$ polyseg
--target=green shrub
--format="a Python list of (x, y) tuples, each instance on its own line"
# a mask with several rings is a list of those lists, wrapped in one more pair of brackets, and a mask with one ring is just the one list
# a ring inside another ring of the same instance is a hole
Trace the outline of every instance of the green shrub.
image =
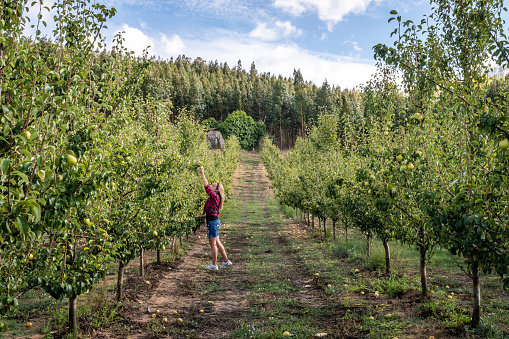
[(259, 139), (265, 134), (265, 126), (260, 122), (255, 122), (253, 118), (249, 116), (243, 111), (237, 110), (228, 115), (225, 121), (219, 125), (219, 129), (221, 132), (224, 139), (226, 140), (232, 135), (236, 136), (242, 149), (249, 150), (256, 148), (258, 145)]
[(202, 121), (201, 125), (205, 127), (208, 130), (213, 129), (211, 128), (218, 129), (220, 124), (217, 121), (214, 117), (211, 117), (207, 119), (203, 121)]

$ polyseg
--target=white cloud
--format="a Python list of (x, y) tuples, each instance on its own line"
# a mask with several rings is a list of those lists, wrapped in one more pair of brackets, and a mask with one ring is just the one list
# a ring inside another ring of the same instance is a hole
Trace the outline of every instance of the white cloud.
[(277, 21), (270, 28), (267, 23), (258, 23), (257, 27), (252, 31), (250, 32), (249, 37), (256, 38), (265, 41), (273, 41), (278, 40), (282, 38), (286, 38), (291, 36), (294, 37), (301, 35), (302, 31), (294, 26), (288, 21), (283, 22)]
[(251, 31), (249, 35), (254, 38), (256, 38), (267, 41), (275, 40), (278, 38), (277, 34), (275, 30), (271, 28), (268, 28), (266, 23), (259, 23), (256, 28), (252, 31)]
[(332, 31), (334, 26), (337, 22), (342, 21), (345, 16), (351, 14), (363, 14), (373, 3), (376, 5), (384, 0), (274, 0), (274, 6), (294, 15), (298, 16), (310, 11), (316, 11), (320, 20), (327, 22), (328, 31)]
[(302, 34), (302, 31), (294, 26), (288, 21), (283, 22), (279, 21), (276, 21), (276, 27), (282, 32), (284, 37), (293, 36), (298, 36)]
[(185, 45), (181, 38), (176, 34), (174, 34), (172, 38), (168, 38), (164, 33), (161, 37), (162, 42), (164, 47), (164, 54), (167, 55), (179, 55), (184, 53), (185, 49)]
[(353, 41), (350, 41), (348, 40), (343, 43), (347, 44), (347, 43), (352, 45), (354, 50), (359, 51), (359, 52), (362, 51), (362, 48), (359, 47), (357, 42)]

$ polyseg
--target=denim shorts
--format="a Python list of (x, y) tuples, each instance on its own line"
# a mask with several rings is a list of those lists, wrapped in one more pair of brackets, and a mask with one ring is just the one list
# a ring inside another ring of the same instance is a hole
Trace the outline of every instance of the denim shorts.
[(210, 238), (214, 238), (218, 237), (219, 234), (218, 233), (220, 226), (220, 219), (216, 220), (207, 221), (207, 236)]

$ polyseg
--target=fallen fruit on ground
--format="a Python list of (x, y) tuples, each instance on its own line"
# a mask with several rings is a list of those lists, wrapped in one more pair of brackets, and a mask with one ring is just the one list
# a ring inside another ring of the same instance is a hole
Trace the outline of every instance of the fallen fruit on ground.
[(167, 318), (163, 318), (162, 321), (165, 323), (168, 321)]
[(284, 331), (286, 332), (283, 332), (282, 336), (287, 337), (287, 336), (291, 336), (291, 335), (288, 331)]
[(201, 309), (200, 308), (199, 313), (204, 313), (204, 311), (205, 310)]
[(177, 322), (182, 323), (183, 322), (182, 318), (178, 318), (177, 321)]
[(173, 311), (174, 316), (175, 315), (179, 313), (177, 311)]
[(156, 313), (152, 314), (152, 318), (156, 318), (156, 314), (154, 314)]
[(32, 325), (31, 321), (30, 323), (29, 321), (26, 325), (27, 327), (31, 327)]

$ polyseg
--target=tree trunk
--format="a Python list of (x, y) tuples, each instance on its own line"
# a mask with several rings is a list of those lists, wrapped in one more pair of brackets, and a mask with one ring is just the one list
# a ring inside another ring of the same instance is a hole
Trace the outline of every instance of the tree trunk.
[(348, 242), (348, 219), (345, 219), (345, 241)]
[(315, 226), (315, 217), (313, 213), (312, 215), (312, 227), (314, 230)]
[(124, 262), (121, 260), (120, 259), (119, 264), (117, 278), (117, 282), (116, 301), (120, 303), (123, 297), (123, 280), (124, 276), (125, 266)]
[(156, 254), (156, 258), (157, 264), (161, 264), (162, 263), (161, 256), (161, 249), (157, 249)]
[(327, 219), (328, 218), (324, 217), (323, 222), (323, 226), (324, 236), (328, 235), (327, 234), (327, 228), (326, 223)]
[(307, 215), (307, 226), (310, 226), (311, 224), (310, 218), (310, 214), (308, 212)]
[(427, 296), (428, 292), (427, 287), (427, 283), (426, 262), (426, 258), (427, 248), (423, 245), (421, 244), (419, 248), (420, 256), (420, 266), (421, 286), (422, 296)]
[(280, 136), (280, 146), (281, 148), (279, 149), (283, 150), (283, 141), (282, 124), (282, 109), (280, 106), (280, 115), (279, 124), (280, 134), (279, 132)]
[(390, 250), (387, 237), (382, 239), (382, 240), (385, 252), (386, 271), (386, 275), (390, 275), (391, 271), (390, 254)]
[(480, 290), (480, 285), (479, 266), (477, 261), (475, 261), (472, 255), (471, 259), (472, 261), (471, 265), (472, 269), (473, 291), (473, 310), (472, 314), (471, 327), (475, 328), (479, 326), (480, 322), (480, 309), (481, 305)]
[(174, 236), (173, 241), (172, 247), (173, 251), (174, 254), (178, 254), (179, 252), (180, 247), (179, 242), (178, 243), (176, 236), (175, 238)]
[(369, 235), (367, 235), (367, 255), (369, 258), (370, 254), (370, 241), (371, 239)]
[(318, 228), (320, 232), (321, 228), (322, 224), (321, 225), (322, 220), (319, 216), (318, 219)]
[(333, 217), (332, 221), (333, 223), (333, 239), (336, 240), (336, 221)]
[(77, 299), (75, 298), (69, 298), (69, 326), (70, 332), (76, 334), (77, 332)]
[(144, 262), (145, 252), (142, 248), (140, 252), (140, 271), (139, 273), (142, 278), (145, 274), (145, 267)]
[(300, 103), (301, 122), (301, 129), (302, 137), (304, 140), (304, 120), (303, 115), (302, 100)]

